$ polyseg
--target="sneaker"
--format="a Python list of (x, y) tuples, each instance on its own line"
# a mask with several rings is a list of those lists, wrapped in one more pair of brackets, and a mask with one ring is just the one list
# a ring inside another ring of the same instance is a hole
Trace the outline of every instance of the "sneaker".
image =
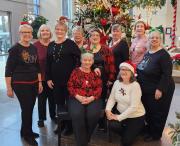
[(36, 138), (30, 137), (24, 137), (24, 139), (26, 142), (27, 143), (32, 146), (38, 146), (38, 144), (36, 140), (34, 139)]
[(43, 120), (39, 120), (38, 123), (38, 127), (40, 128), (44, 127), (44, 121)]

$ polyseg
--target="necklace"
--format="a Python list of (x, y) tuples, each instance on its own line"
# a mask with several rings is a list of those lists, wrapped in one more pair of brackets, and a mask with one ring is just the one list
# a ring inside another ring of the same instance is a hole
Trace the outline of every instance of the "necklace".
[[(53, 58), (55, 62), (59, 62), (60, 61), (62, 57), (62, 52), (63, 46), (62, 42), (61, 44), (58, 44), (54, 43), (53, 50)], [(59, 45), (60, 45), (60, 46), (59, 47)]]

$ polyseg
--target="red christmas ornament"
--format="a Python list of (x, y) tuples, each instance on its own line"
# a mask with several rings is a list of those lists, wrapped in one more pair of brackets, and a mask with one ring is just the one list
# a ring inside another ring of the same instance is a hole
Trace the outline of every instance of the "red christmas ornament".
[(104, 26), (107, 24), (107, 19), (103, 18), (101, 18), (100, 21), (101, 25)]
[(120, 9), (116, 7), (112, 7), (111, 9), (113, 16), (117, 15), (118, 14)]

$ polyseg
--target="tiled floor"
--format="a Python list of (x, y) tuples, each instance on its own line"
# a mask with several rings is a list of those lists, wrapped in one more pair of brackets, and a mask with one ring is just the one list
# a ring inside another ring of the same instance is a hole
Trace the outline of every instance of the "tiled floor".
[[(0, 56), (0, 146), (28, 146), (21, 138), (19, 134), (20, 124), (20, 110), (19, 105), (16, 98), (11, 99), (6, 96), (6, 91), (5, 87), (4, 74), (5, 63), (6, 57), (4, 57)], [(39, 146), (57, 146), (57, 136), (53, 133), (53, 129), (54, 129), (56, 125), (48, 118), (45, 128), (38, 129), (37, 124), (37, 105), (36, 105), (34, 110), (33, 121), (33, 130), (36, 132), (40, 133), (40, 138), (37, 140), (39, 144)], [(112, 143), (108, 143), (106, 133), (100, 132), (95, 131), (91, 142), (89, 146), (119, 146), (119, 136), (115, 135), (113, 138), (113, 142)], [(148, 143), (144, 143), (141, 137), (139, 137), (134, 145), (135, 146), (171, 146), (170, 142), (170, 138), (168, 134), (170, 128), (166, 127), (163, 134), (161, 141)], [(176, 88), (169, 115), (168, 118), (167, 123), (176, 121), (174, 112), (176, 111), (180, 111), (180, 84), (176, 84)], [(73, 136), (69, 136), (71, 137), (63, 137), (62, 139), (63, 143), (62, 146), (74, 146), (74, 140)]]

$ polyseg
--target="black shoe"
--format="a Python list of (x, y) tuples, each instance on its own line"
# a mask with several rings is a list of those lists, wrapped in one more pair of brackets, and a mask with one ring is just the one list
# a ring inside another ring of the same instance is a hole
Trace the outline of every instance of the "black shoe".
[(32, 136), (35, 138), (39, 138), (39, 134), (34, 132), (33, 131)]
[(72, 135), (73, 132), (72, 129), (68, 128), (65, 128), (62, 132), (63, 137), (64, 136), (67, 136)]
[(161, 139), (159, 138), (155, 138), (149, 135), (148, 135), (144, 137), (144, 141), (147, 142), (157, 141)]
[[(39, 138), (39, 134), (34, 132), (29, 136), (35, 138)], [(24, 137), (28, 137), (26, 136), (21, 133), (20, 134), (22, 138)]]
[(39, 120), (38, 123), (38, 127), (40, 128), (44, 127), (44, 121), (43, 120)]
[(54, 134), (58, 134), (58, 127), (54, 130)]
[(38, 144), (36, 140), (34, 139), (36, 138), (30, 137), (24, 137), (24, 139), (29, 145), (34, 146), (38, 146)]

